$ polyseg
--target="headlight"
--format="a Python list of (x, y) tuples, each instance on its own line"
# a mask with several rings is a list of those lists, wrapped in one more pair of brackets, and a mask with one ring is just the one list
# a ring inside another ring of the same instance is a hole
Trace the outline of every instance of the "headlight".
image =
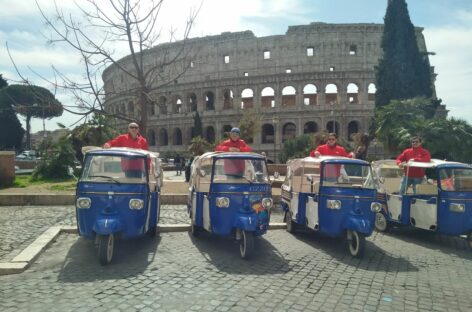
[(76, 207), (79, 208), (83, 209), (87, 209), (91, 207), (91, 200), (90, 198), (80, 197), (81, 198), (77, 198), (76, 203)]
[(449, 208), (451, 212), (452, 211), (454, 212), (463, 213), (465, 210), (465, 205), (463, 204), (451, 203)]
[(262, 205), (265, 209), (269, 209), (273, 206), (273, 202), (272, 198), (263, 198), (262, 201)]
[(341, 201), (339, 200), (327, 200), (327, 208), (332, 209), (337, 209), (337, 210), (341, 209)]
[(228, 208), (230, 204), (230, 202), (229, 198), (225, 197), (217, 197), (216, 200), (216, 206), (219, 208)]
[(144, 201), (140, 199), (131, 199), (129, 203), (129, 208), (133, 210), (139, 210), (143, 208), (144, 206)]
[(371, 205), (371, 211), (376, 213), (381, 211), (382, 207), (382, 205), (378, 202), (372, 202)]

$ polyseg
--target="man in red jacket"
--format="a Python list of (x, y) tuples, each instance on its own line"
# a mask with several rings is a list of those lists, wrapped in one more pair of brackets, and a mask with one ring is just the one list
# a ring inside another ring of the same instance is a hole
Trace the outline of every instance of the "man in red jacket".
[[(106, 149), (112, 147), (126, 147), (147, 150), (149, 150), (147, 140), (139, 134), (139, 127), (137, 123), (131, 122), (128, 127), (128, 133), (120, 135), (115, 138), (111, 140), (106, 142), (102, 147)], [(122, 169), (125, 171), (126, 177), (142, 177), (144, 170), (144, 164), (142, 161), (135, 159), (127, 159), (123, 158), (121, 162), (122, 164)]]
[(425, 173), (424, 169), (415, 167), (409, 167), (407, 171), (405, 164), (410, 160), (421, 162), (429, 162), (431, 158), (429, 151), (421, 147), (422, 141), (421, 137), (415, 136), (411, 138), (412, 147), (406, 149), (396, 158), (396, 162), (398, 166), (404, 170), (404, 175), (401, 180), (400, 189), (400, 195), (404, 194), (409, 186), (412, 185), (414, 194), (416, 191), (416, 185), (421, 183)]
[[(230, 152), (251, 152), (252, 148), (246, 144), (244, 140), (240, 139), (240, 129), (235, 127), (230, 130), (230, 139), (224, 141), (217, 146), (216, 145), (215, 151)], [(226, 159), (224, 163), (224, 173), (237, 176), (243, 176), (245, 168), (244, 160), (232, 160)]]
[[(340, 156), (352, 158), (355, 158), (355, 154), (353, 152), (347, 153), (345, 149), (337, 144), (337, 133), (328, 133), (327, 144), (319, 145), (317, 148), (310, 151), (310, 157), (329, 156)], [(341, 166), (339, 165), (329, 164), (324, 166), (323, 175), (325, 181), (336, 182), (340, 176)]]

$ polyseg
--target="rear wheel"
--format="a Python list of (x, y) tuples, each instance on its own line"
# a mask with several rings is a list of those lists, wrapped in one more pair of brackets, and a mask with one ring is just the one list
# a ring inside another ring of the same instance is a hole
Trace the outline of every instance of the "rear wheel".
[(99, 235), (98, 239), (99, 243), (98, 245), (99, 261), (101, 265), (106, 265), (110, 263), (111, 263), (113, 257), (114, 247), (114, 237), (113, 233), (108, 235)]
[(375, 214), (375, 227), (378, 231), (383, 232), (387, 231), (389, 225), (385, 215), (383, 213), (379, 212)]
[(190, 231), (192, 235), (192, 236), (196, 237), (199, 236), (199, 235), (201, 231), (200, 227), (199, 227), (192, 223), (191, 226)]
[(148, 230), (147, 234), (151, 237), (155, 237), (157, 233), (157, 226), (152, 226), (154, 227), (150, 227)]
[(347, 230), (347, 239), (349, 250), (350, 252), (353, 257), (362, 257), (364, 253), (365, 247), (365, 237), (364, 235), (357, 232), (358, 231)]
[(467, 236), (467, 245), (471, 251), (472, 249), (472, 232), (470, 232)]
[(243, 231), (241, 232), (240, 247), (240, 254), (243, 259), (248, 259), (252, 256), (254, 248), (254, 232)]
[(288, 210), (285, 214), (285, 219), (284, 217), (286, 224), (286, 230), (290, 233), (295, 233), (296, 231), (296, 225), (294, 221), (292, 219), (292, 213), (289, 211)]

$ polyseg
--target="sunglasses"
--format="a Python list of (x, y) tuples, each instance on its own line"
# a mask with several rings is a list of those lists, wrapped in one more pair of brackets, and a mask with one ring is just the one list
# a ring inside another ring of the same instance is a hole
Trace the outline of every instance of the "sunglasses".
[(328, 138), (328, 141), (335, 141), (337, 139), (335, 138)]
[(420, 141), (411, 141), (412, 144), (416, 144), (420, 143)]
[(140, 127), (133, 126), (128, 127), (131, 129), (137, 129)]

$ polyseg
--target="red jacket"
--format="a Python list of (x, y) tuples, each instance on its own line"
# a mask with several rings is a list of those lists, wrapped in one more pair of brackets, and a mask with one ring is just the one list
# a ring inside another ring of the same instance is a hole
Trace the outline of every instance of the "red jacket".
[(216, 146), (215, 151), (219, 151), (228, 152), (230, 147), (233, 147), (238, 148), (242, 152), (251, 152), (252, 148), (248, 145), (246, 144), (244, 140), (240, 139), (233, 141), (230, 139), (228, 139)]
[(310, 152), (310, 157), (315, 157), (315, 151), (318, 151), (321, 155), (326, 156), (340, 156), (347, 157), (351, 158), (352, 156), (346, 152), (344, 148), (338, 145), (337, 144), (332, 147), (327, 144), (323, 144), (325, 145), (319, 145), (316, 149), (312, 149)]
[(111, 147), (123, 147), (134, 148), (138, 149), (149, 150), (147, 141), (145, 138), (138, 134), (137, 138), (133, 139), (129, 134), (118, 135), (115, 139), (113, 139), (107, 142)]
[[(420, 146), (416, 148), (408, 148), (403, 151), (396, 159), (397, 166), (398, 165), (403, 162), (407, 162), (412, 159), (419, 162), (429, 162), (431, 159), (430, 153), (425, 149)], [(413, 167), (408, 168), (408, 177), (415, 178), (421, 178), (425, 175), (424, 169)], [(407, 174), (407, 169), (406, 167), (403, 168), (405, 175)]]

